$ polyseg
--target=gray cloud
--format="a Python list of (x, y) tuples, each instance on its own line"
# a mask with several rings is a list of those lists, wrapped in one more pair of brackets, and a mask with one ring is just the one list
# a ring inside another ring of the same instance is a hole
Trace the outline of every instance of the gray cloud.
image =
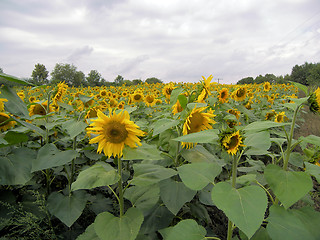
[(87, 73), (93, 68), (101, 72), (102, 76), (111, 81), (119, 74), (128, 79), (140, 78), (144, 79), (153, 75), (165, 81), (198, 81), (202, 75), (207, 76), (211, 74), (222, 79), (227, 83), (235, 82), (244, 77), (267, 73), (282, 74), (290, 73), (292, 66), (308, 61), (318, 61), (320, 40), (319, 35), (320, 11), (318, 15), (316, 10), (320, 8), (320, 2), (311, 0), (290, 0), (258, 1), (254, 0), (234, 1), (216, 1), (202, 0), (189, 2), (178, 0), (149, 1), (145, 0), (114, 0), (110, 1), (96, 0), (46, 1), (34, 0), (18, 1), (20, 0), (0, 1), (0, 52), (0, 66), (8, 73), (22, 77), (29, 77), (36, 63), (43, 63), (50, 72), (56, 63), (67, 61), (75, 64), (79, 70)]

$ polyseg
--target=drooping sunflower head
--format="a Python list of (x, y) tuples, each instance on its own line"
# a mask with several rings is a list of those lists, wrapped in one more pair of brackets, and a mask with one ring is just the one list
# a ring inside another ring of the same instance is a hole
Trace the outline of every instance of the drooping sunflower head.
[(236, 101), (242, 101), (246, 98), (247, 92), (247, 88), (245, 87), (240, 87), (236, 89), (232, 94), (233, 99)]
[(93, 121), (86, 130), (89, 135), (97, 135), (89, 141), (90, 144), (94, 143), (98, 143), (98, 147), (97, 152), (100, 153), (103, 151), (106, 156), (109, 157), (113, 156), (116, 157), (121, 157), (123, 153), (124, 146), (127, 145), (132, 148), (138, 147), (137, 145), (141, 146), (140, 140), (137, 136), (143, 136), (144, 132), (138, 129), (139, 128), (134, 122), (130, 121), (130, 117), (128, 111), (122, 111), (116, 115), (115, 111), (110, 111), (109, 116), (106, 116), (105, 114), (98, 110), (97, 115), (99, 119), (91, 120)]
[(3, 112), (0, 112), (0, 129), (1, 131), (5, 131), (15, 126), (16, 124), (16, 122), (14, 121), (8, 121), (10, 118), (11, 117), (7, 114)]
[(229, 94), (229, 90), (227, 88), (223, 88), (219, 91), (218, 98), (221, 103), (225, 103), (228, 102)]
[(177, 100), (177, 101), (172, 107), (172, 112), (174, 115), (182, 111), (183, 109), (181, 105), (179, 100)]
[(263, 86), (264, 91), (267, 92), (271, 90), (271, 84), (269, 82), (265, 82)]
[[(185, 121), (183, 127), (183, 132), (182, 130), (183, 135), (185, 135), (198, 132), (209, 129), (213, 129), (211, 124), (215, 124), (216, 123), (213, 119), (216, 115), (213, 114), (213, 111), (203, 112), (207, 107), (203, 107), (197, 108), (197, 106), (194, 107), (194, 108), (188, 116)], [(194, 144), (193, 143), (185, 142), (181, 142), (182, 147), (188, 148), (192, 148)]]
[(317, 90), (312, 93), (308, 99), (309, 107), (311, 112), (312, 111), (314, 113), (320, 113), (320, 87), (318, 87)]
[(221, 133), (220, 136), (220, 144), (223, 150), (224, 149), (229, 154), (234, 155), (240, 150), (244, 147), (243, 142), (244, 139), (242, 135), (238, 129), (238, 131), (234, 131), (226, 130), (226, 131)]
[[(47, 101), (42, 103), (37, 103), (30, 106), (29, 111), (29, 116), (38, 115), (46, 115), (47, 113), (47, 109), (48, 111), (47, 106)], [(49, 106), (49, 110), (48, 114), (49, 113), (54, 111), (52, 107), (52, 105)]]
[(275, 110), (270, 111), (272, 112), (267, 112), (265, 116), (265, 120), (272, 120), (273, 118), (276, 114)]

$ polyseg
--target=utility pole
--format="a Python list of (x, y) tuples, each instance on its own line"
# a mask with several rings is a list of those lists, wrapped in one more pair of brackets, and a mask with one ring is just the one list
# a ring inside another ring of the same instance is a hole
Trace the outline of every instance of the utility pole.
[(223, 78), (217, 78), (218, 82), (219, 85), (221, 79), (222, 81), (223, 79)]

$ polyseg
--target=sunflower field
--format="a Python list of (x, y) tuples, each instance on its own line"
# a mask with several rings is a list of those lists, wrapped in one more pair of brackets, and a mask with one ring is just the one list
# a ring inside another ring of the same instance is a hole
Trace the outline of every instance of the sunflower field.
[[(319, 185), (320, 181), (320, 137), (315, 135), (296, 138), (295, 131), (304, 123), (300, 114), (308, 108), (316, 114), (320, 113), (320, 88), (309, 93), (307, 87), (296, 83), (278, 84), (225, 85), (213, 82), (210, 76), (197, 83), (172, 83), (142, 84), (131, 86), (73, 88), (62, 82), (55, 86), (27, 86), (15, 88), (0, 87), (0, 239), (67, 239), (90, 240), (179, 240), (232, 239), (315, 240), (320, 239)], [(1, 74), (7, 81), (24, 82), (14, 77)], [(305, 97), (299, 98), (298, 93), (304, 92)]]

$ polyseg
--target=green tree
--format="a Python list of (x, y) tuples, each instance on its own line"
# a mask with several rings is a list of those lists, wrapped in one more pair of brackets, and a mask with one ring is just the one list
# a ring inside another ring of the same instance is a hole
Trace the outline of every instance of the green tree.
[(147, 83), (150, 84), (154, 83), (153, 84), (157, 83), (161, 83), (163, 82), (159, 79), (155, 77), (150, 77), (152, 78), (148, 78), (144, 81)]
[(114, 83), (116, 86), (121, 86), (124, 82), (124, 78), (120, 75), (119, 75), (115, 78)]
[(307, 79), (310, 74), (310, 70), (312, 69), (313, 65), (312, 63), (308, 63), (306, 62), (302, 65), (295, 65), (292, 69), (291, 76), (291, 80), (295, 82), (302, 83), (300, 84), (308, 85), (308, 83)]
[(73, 65), (67, 64), (59, 64), (57, 63), (51, 73), (52, 78), (51, 81), (52, 84), (56, 84), (63, 81), (70, 86), (77, 86), (84, 85), (86, 84), (84, 75), (81, 71), (77, 71), (77, 68), (72, 64)]
[(248, 77), (244, 78), (238, 81), (237, 84), (250, 84), (254, 83), (254, 81), (253, 77)]
[(41, 85), (49, 83), (48, 82), (48, 77), (49, 73), (46, 69), (45, 65), (39, 63), (37, 64), (36, 64), (31, 76), (32, 78), (31, 82), (37, 85)]
[(96, 70), (91, 70), (86, 78), (87, 81), (89, 86), (96, 86), (103, 85), (104, 79), (102, 78), (100, 73)]
[(135, 79), (133, 80), (132, 81), (133, 85), (136, 85), (141, 84), (144, 82), (140, 79)]
[(309, 75), (307, 77), (307, 81), (308, 85), (315, 85), (319, 86), (320, 84), (320, 63), (316, 63), (318, 64), (314, 64), (313, 66), (309, 71)]
[(126, 86), (130, 86), (133, 85), (132, 81), (128, 80), (124, 80), (124, 84), (126, 84)]

